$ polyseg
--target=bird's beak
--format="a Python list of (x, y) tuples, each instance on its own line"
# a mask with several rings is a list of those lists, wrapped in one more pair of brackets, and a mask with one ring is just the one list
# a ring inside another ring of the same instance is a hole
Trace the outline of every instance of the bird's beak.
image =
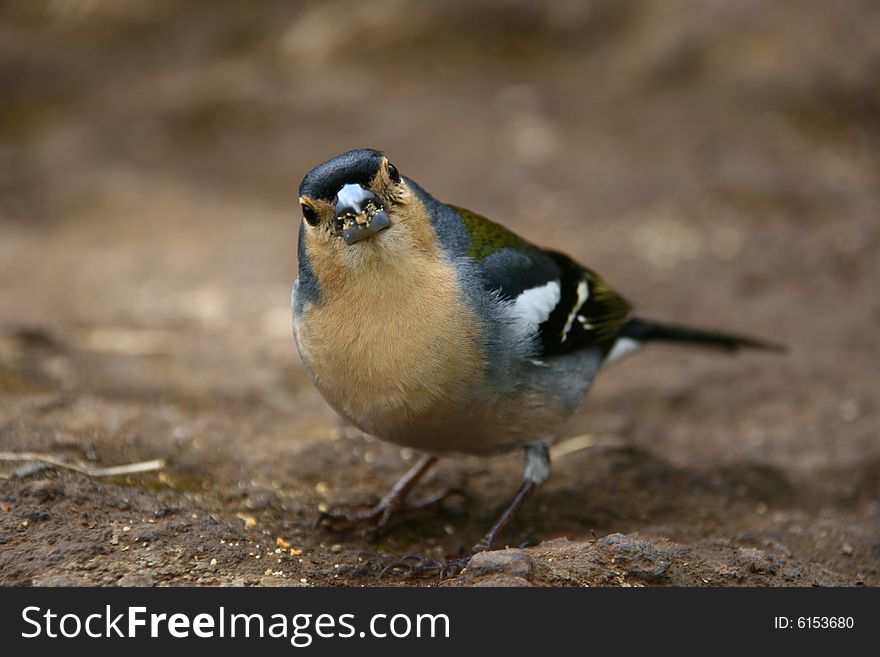
[(338, 192), (335, 205), (336, 218), (334, 222), (334, 228), (337, 234), (342, 236), (348, 245), (352, 245), (372, 236), (391, 225), (389, 217), (383, 206), (381, 199), (363, 186), (355, 184), (346, 184)]

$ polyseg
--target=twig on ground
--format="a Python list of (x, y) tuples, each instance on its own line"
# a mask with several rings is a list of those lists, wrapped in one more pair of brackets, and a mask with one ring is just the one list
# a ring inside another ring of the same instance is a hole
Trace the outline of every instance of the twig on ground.
[(72, 470), (93, 477), (100, 477), (139, 473), (159, 470), (165, 467), (165, 461), (160, 459), (106, 467), (97, 467), (67, 462), (52, 455), (29, 452), (18, 453), (14, 452), (0, 452), (0, 461), (27, 462), (42, 462), (60, 468)]
[(591, 434), (583, 434), (562, 441), (551, 447), (550, 454), (552, 460), (557, 460), (576, 452), (591, 447), (595, 444), (595, 437)]

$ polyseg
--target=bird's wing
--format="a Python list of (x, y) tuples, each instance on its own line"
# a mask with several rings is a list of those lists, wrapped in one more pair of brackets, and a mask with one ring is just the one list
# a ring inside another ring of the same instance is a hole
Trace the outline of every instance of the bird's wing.
[(578, 264), (564, 254), (536, 247), (494, 222), (462, 208), (454, 208), (464, 220), (469, 238), (468, 256), (480, 263), (485, 287), (502, 301), (509, 303), (525, 331), (533, 333), (539, 346), (540, 356), (550, 356), (588, 347), (598, 347), (607, 353), (632, 314), (632, 307), (623, 297), (612, 289), (594, 272)]
[(550, 354), (561, 353), (590, 346), (598, 346), (606, 353), (612, 348), (621, 330), (632, 317), (632, 307), (626, 299), (614, 290), (596, 273), (578, 264), (562, 253), (546, 252), (559, 263), (561, 274), (561, 299), (556, 309), (541, 326), (541, 342), (545, 352)]

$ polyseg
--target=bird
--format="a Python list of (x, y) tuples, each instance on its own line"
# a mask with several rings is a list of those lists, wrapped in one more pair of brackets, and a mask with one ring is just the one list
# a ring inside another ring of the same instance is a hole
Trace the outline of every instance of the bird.
[(560, 252), (540, 247), (475, 212), (439, 201), (404, 174), (379, 150), (364, 148), (340, 154), (308, 171), (298, 188), (302, 214), (298, 242), (298, 274), (291, 296), (294, 338), (306, 372), (325, 400), (343, 419), (375, 438), (418, 451), (422, 456), (373, 509), (359, 514), (324, 513), (322, 524), (382, 532), (396, 515), (420, 506), (406, 503), (414, 486), (442, 456), (461, 455), (491, 456), (519, 450), (525, 455), (522, 480), (505, 511), (468, 554), (445, 562), (423, 561), (445, 573), (461, 571), (472, 554), (493, 549), (499, 534), (550, 473), (550, 446), (562, 437), (565, 423), (581, 404), (598, 374), (611, 363), (653, 341), (734, 351), (746, 348), (780, 351), (782, 346), (755, 338), (644, 319), (636, 315), (632, 304), (595, 272)]

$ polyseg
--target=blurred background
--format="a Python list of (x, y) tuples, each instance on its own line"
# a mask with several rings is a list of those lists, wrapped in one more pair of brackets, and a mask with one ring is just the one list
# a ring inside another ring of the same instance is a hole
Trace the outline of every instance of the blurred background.
[[(681, 541), (732, 540), (737, 545), (781, 544), (808, 575), (831, 583), (878, 582), (880, 507), (877, 374), (880, 261), (880, 5), (874, 1), (661, 0), (376, 2), (191, 2), (119, 0), (6, 0), (0, 11), (0, 450), (39, 451), (105, 463), (165, 457), (170, 465), (160, 476), (101, 485), (71, 476), (63, 485), (88, 489), (96, 531), (109, 531), (126, 485), (140, 492), (143, 510), (163, 505), (212, 514), (254, 541), (295, 540), (315, 556), (307, 580), (333, 581), (332, 563), (355, 561), (361, 542), (315, 534), (307, 523), (316, 506), (352, 505), (381, 492), (412, 456), (343, 428), (304, 376), (290, 333), (289, 290), (296, 275), (297, 185), (307, 169), (343, 151), (363, 146), (382, 149), (401, 170), (436, 196), (498, 220), (535, 242), (566, 251), (601, 274), (648, 315), (749, 333), (789, 344), (786, 358), (750, 355), (735, 360), (659, 348), (610, 370), (573, 423), (572, 435), (589, 434), (589, 448), (571, 450), (517, 531), (576, 539), (617, 530)], [(0, 573), (6, 583), (28, 582), (62, 568), (100, 584), (146, 566), (132, 553), (96, 549), (68, 520), (53, 515), (16, 544), (35, 561), (10, 555)], [(440, 470), (439, 483), (467, 474), (480, 502), (445, 533), (429, 523), (382, 549), (442, 550), (473, 542), (517, 483), (518, 456), (487, 464), (466, 460)], [(25, 479), (6, 468), (5, 531), (14, 532), (35, 503), (16, 487)], [(197, 573), (183, 566), (156, 580), (221, 582), (224, 572)], [(185, 522), (162, 530), (193, 554), (205, 554)], [(38, 549), (43, 524), (47, 535), (68, 531), (69, 553)], [(322, 549), (343, 539), (331, 558)]]

